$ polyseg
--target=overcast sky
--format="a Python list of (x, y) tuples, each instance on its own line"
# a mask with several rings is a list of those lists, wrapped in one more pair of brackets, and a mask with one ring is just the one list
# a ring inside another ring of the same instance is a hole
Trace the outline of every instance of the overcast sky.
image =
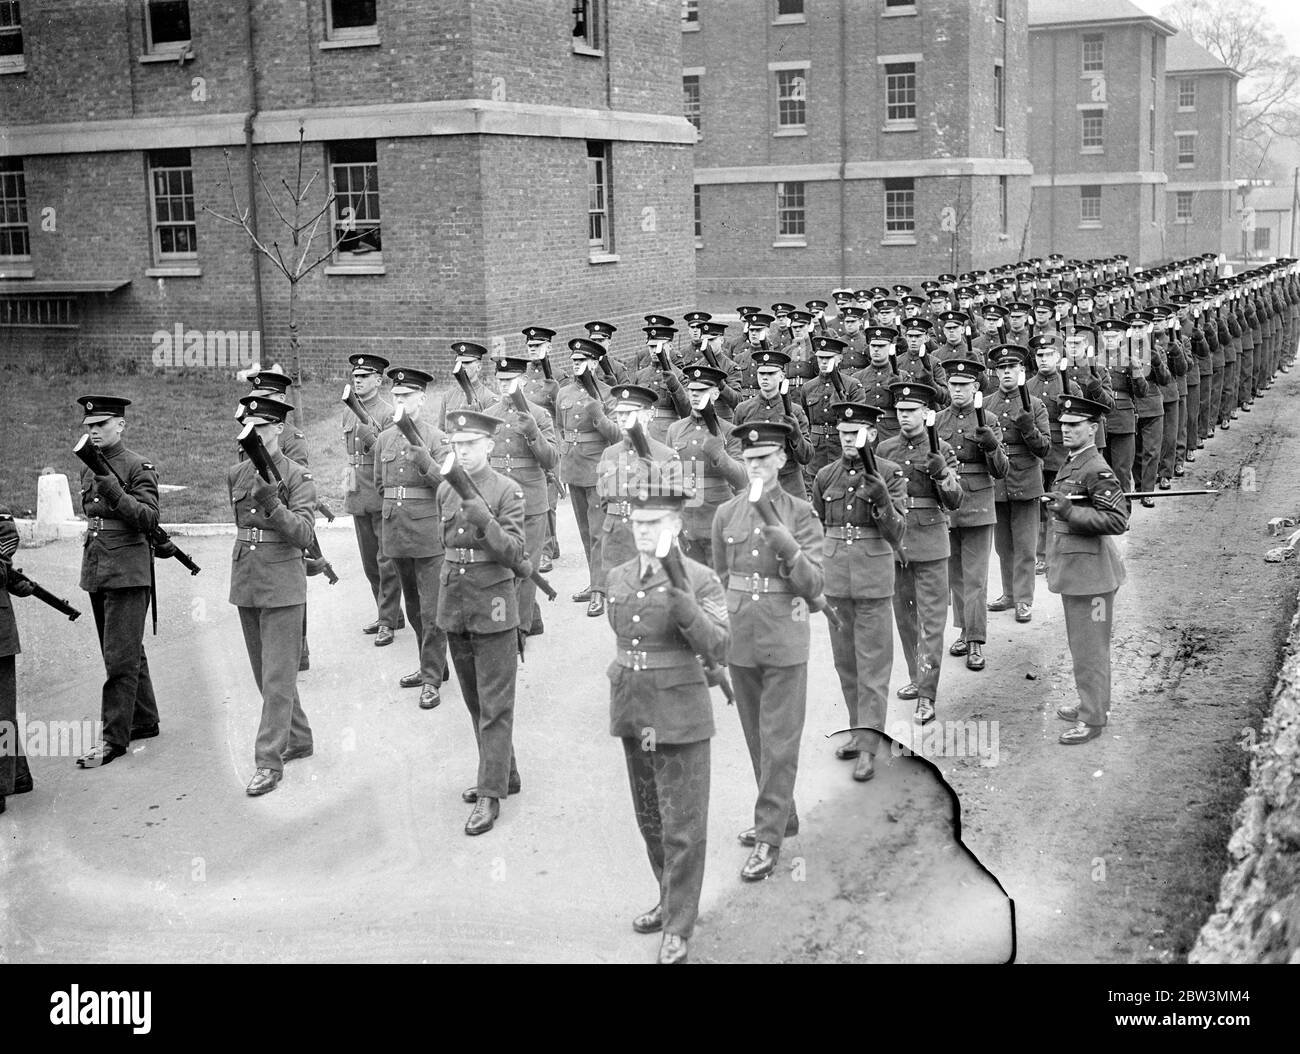
[[(1300, 55), (1300, 4), (1295, 0), (1244, 0), (1244, 2), (1263, 8), (1268, 14), (1275, 27), (1282, 33), (1292, 53)], [(1167, 4), (1167, 0), (1134, 0), (1137, 6), (1157, 15)]]

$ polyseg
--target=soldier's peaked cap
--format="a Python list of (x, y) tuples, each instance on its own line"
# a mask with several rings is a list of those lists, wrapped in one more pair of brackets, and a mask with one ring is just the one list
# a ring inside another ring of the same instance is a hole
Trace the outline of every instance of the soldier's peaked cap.
[(1023, 366), (1025, 361), (1026, 348), (1012, 344), (1000, 344), (991, 349), (988, 360), (996, 367), (1013, 366)]
[(293, 408), (290, 404), (269, 396), (259, 395), (249, 395), (241, 398), (240, 403), (244, 410), (241, 420), (246, 421), (250, 418), (256, 418), (269, 423), (282, 423)]
[(948, 381), (968, 381), (975, 382), (985, 370), (985, 364), (977, 359), (955, 358), (944, 362), (943, 367), (947, 375)]
[(574, 355), (580, 355), (592, 359), (600, 359), (604, 354), (604, 348), (599, 344), (587, 338), (578, 337), (569, 340), (567, 346)]
[(125, 413), (125, 408), (131, 404), (131, 400), (114, 396), (102, 396), (86, 395), (75, 400), (83, 407), (83, 424), (93, 424), (100, 423), (114, 417), (123, 417)]
[(770, 368), (775, 369), (784, 369), (790, 362), (790, 356), (783, 352), (772, 350), (767, 350), (752, 354), (752, 363), (756, 369)]
[(864, 333), (868, 342), (883, 342), (892, 343), (898, 337), (898, 331), (895, 327), (879, 326), (873, 326), (865, 329)]
[(654, 406), (658, 398), (658, 394), (654, 389), (637, 385), (621, 385), (613, 387), (610, 393), (615, 401), (614, 410), (645, 410)]
[(780, 421), (754, 421), (732, 428), (732, 435), (740, 440), (743, 456), (761, 457), (784, 448), (793, 434), (793, 430), (787, 423)]
[(610, 323), (596, 320), (598, 321), (590, 321), (584, 324), (584, 328), (592, 335), (604, 335), (608, 336), (617, 331), (617, 327)]
[(670, 326), (649, 325), (643, 328), (647, 341), (664, 341), (671, 340), (676, 334), (676, 329)]
[(830, 410), (834, 417), (837, 424), (859, 425), (864, 424), (874, 424), (884, 413), (883, 408), (864, 403), (848, 402), (838, 402), (831, 405)]
[(426, 390), (427, 386), (433, 379), (431, 375), (424, 371), (409, 367), (396, 367), (388, 370), (387, 375), (393, 382), (393, 394), (403, 394), (411, 392)]
[(382, 373), (390, 364), (388, 359), (369, 353), (359, 353), (349, 356), (348, 361), (352, 368), (353, 373)]
[(526, 373), (531, 361), (527, 358), (508, 356), (501, 356), (495, 360), (495, 368), (498, 373)]
[(1044, 333), (1035, 335), (1029, 339), (1029, 347), (1032, 351), (1056, 349), (1060, 347), (1060, 342), (1056, 333)]
[(462, 341), (452, 343), (452, 351), (459, 358), (482, 360), (487, 354), (487, 348), (477, 343)]
[(774, 320), (773, 316), (763, 312), (760, 311), (756, 312), (752, 312), (745, 316), (746, 324), (751, 328), (762, 328), (770, 326)]
[(467, 409), (458, 409), (447, 414), (447, 429), (451, 441), (469, 441), (495, 435), (498, 429), (504, 424), (503, 420), (492, 415)]
[(1086, 420), (1097, 421), (1107, 413), (1107, 409), (1102, 403), (1079, 396), (1065, 395), (1058, 399), (1059, 419), (1067, 423), (1072, 423)]
[(727, 376), (725, 371), (703, 364), (693, 364), (684, 369), (683, 374), (688, 386), (692, 384), (712, 386), (720, 388), (725, 381)]
[(712, 316), (709, 312), (701, 311), (689, 311), (684, 316), (684, 320), (690, 325), (699, 325), (707, 322), (711, 320)]
[(839, 355), (843, 353), (847, 346), (846, 342), (836, 337), (824, 336), (817, 336), (812, 339), (812, 345), (815, 355)]
[(890, 384), (889, 388), (895, 407), (902, 407), (913, 404), (919, 406), (928, 407), (932, 406), (937, 396), (936, 389), (927, 384), (908, 380), (901, 380)]
[(552, 340), (556, 334), (555, 330), (540, 326), (529, 326), (522, 330), (522, 333), (529, 342), (544, 342)]
[(274, 370), (261, 370), (250, 376), (249, 380), (255, 390), (269, 391), (284, 394), (293, 382), (291, 378), (285, 374)]

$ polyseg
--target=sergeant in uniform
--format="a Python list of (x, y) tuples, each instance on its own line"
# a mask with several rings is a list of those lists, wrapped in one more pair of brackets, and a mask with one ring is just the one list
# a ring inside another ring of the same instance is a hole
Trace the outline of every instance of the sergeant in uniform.
[(755, 422), (782, 421), (790, 425), (787, 440), (787, 457), (782, 463), (779, 475), (780, 484), (792, 495), (806, 500), (806, 489), (802, 469), (813, 457), (814, 449), (808, 438), (807, 416), (799, 404), (791, 395), (788, 415), (780, 388), (789, 359), (783, 352), (761, 351), (754, 354), (754, 367), (758, 385), (758, 394), (737, 406), (734, 419), (735, 425), (728, 441), (728, 451), (734, 457), (740, 456), (742, 444), (737, 430), (739, 426)]
[(13, 557), (19, 547), (19, 535), (15, 524), (7, 510), (0, 510), (0, 813), (4, 813), (6, 796), (32, 792), (34, 785), (28, 762), (23, 750), (22, 737), (18, 734), (15, 656), (21, 651), (17, 625), (9, 596), (26, 597), (32, 595), (33, 587), (29, 582), (20, 582), (10, 577)]
[[(512, 382), (521, 382), (528, 361), (511, 357), (503, 357), (496, 360), (497, 381), (503, 394), (497, 402), (489, 406), (485, 412), (504, 421), (496, 434), (489, 464), (492, 469), (513, 479), (525, 496), (525, 550), (532, 568), (539, 567), (547, 527), (547, 474), (559, 467), (559, 449), (552, 416), (544, 407), (528, 402), (528, 414), (521, 413), (507, 393)], [(528, 577), (520, 577), (518, 584), (518, 608), (520, 629), (527, 635), (540, 634), (543, 628), (540, 610), (536, 604), (537, 585)]]
[(956, 459), (951, 447), (940, 438), (937, 451), (931, 452), (924, 417), (938, 397), (935, 389), (919, 382), (900, 381), (890, 389), (900, 424), (900, 435), (880, 443), (876, 456), (900, 465), (907, 478), (907, 527), (898, 548), (893, 601), (895, 620), (909, 670), (909, 683), (897, 691), (899, 698), (917, 701), (913, 721), (921, 725), (933, 720), (943, 649), (943, 636), (949, 598), (948, 563), (950, 552), (947, 510), (955, 510), (961, 505), (965, 492), (955, 469)]
[[(369, 353), (358, 353), (349, 357), (353, 392), (373, 423), (365, 426), (348, 407), (343, 410), (342, 428), (347, 458), (344, 488), (344, 512), (352, 517), (363, 568), (377, 605), (377, 620), (362, 627), (362, 633), (375, 635), (375, 647), (391, 645), (395, 631), (404, 625), (401, 610), (401, 583), (390, 560), (379, 553), (383, 503), (376, 485), (373, 444), (379, 433), (392, 422), (393, 405), (382, 396), (383, 371), (389, 367), (389, 360)], [(370, 443), (370, 452), (362, 452), (365, 443)]]
[(159, 715), (143, 643), (144, 627), (152, 590), (152, 550), (145, 534), (159, 524), (158, 481), (154, 464), (124, 446), (125, 410), (131, 400), (108, 396), (84, 396), (78, 399), (91, 444), (102, 454), (116, 475), (98, 476), (83, 467), (80, 479), (80, 505), (87, 519), (79, 584), (89, 595), (106, 672), (101, 701), (102, 740), (76, 761), (80, 768), (98, 768), (127, 753), (128, 742), (159, 734)]
[(856, 445), (860, 433), (866, 431), (866, 442), (874, 447), (880, 408), (861, 403), (838, 403), (834, 405), (841, 456), (819, 472), (812, 486), (812, 506), (824, 528), (824, 586), (828, 603), (840, 621), (839, 629), (832, 623), (830, 633), (833, 656), (852, 730), (850, 741), (836, 748), (836, 758), (856, 761), (852, 778), (863, 782), (873, 778), (875, 752), (883, 732), (893, 654), (892, 597), (894, 589), (894, 547), (900, 543), (906, 526), (907, 483), (901, 468), (891, 461), (877, 457), (874, 471), (868, 469)]
[(680, 512), (683, 527), (680, 539), (681, 548), (687, 555), (708, 567), (712, 566), (712, 521), (718, 507), (745, 485), (747, 477), (744, 465), (729, 455), (721, 433), (726, 426), (719, 415), (718, 434), (711, 433), (704, 419), (705, 407), (717, 406), (726, 375), (721, 370), (698, 364), (688, 366), (685, 371), (687, 393), (692, 407), (691, 416), (670, 426), (666, 445), (673, 449), (682, 462), (687, 488), (692, 492)]
[[(607, 414), (608, 388), (598, 378), (601, 347), (587, 338), (573, 338), (568, 344), (572, 357), (574, 377), (560, 392), (557, 401), (556, 425), (560, 439), (560, 480), (568, 489), (589, 569), (589, 586), (572, 596), (573, 602), (588, 603), (587, 616), (596, 618), (603, 614), (603, 597), (592, 589), (601, 572), (600, 551), (604, 514), (596, 493), (597, 469), (603, 449), (619, 440), (622, 431)], [(599, 397), (593, 399), (579, 381), (578, 374), (589, 373)]]
[(996, 415), (985, 414), (985, 423), (980, 426), (974, 402), (985, 366), (977, 359), (954, 359), (945, 364), (951, 405), (938, 413), (936, 425), (940, 440), (949, 443), (957, 456), (959, 478), (965, 494), (960, 506), (949, 515), (950, 539), (949, 577), (954, 623), (962, 631), (949, 649), (949, 655), (966, 658), (966, 668), (977, 672), (986, 668), (981, 646), (987, 641), (987, 583), (989, 559), (996, 520), (994, 483), (1006, 477), (1010, 465), (1001, 443), (1001, 430)]
[(821, 468), (840, 457), (840, 448), (833, 404), (840, 401), (864, 402), (864, 389), (862, 383), (850, 375), (843, 374), (839, 368), (846, 345), (839, 338), (819, 336), (811, 341), (817, 364), (817, 376), (803, 384), (798, 396), (809, 422), (810, 440), (814, 447), (813, 457), (805, 467), (806, 481), (810, 486)]
[(810, 636), (808, 607), (823, 596), (822, 530), (809, 502), (784, 490), (778, 478), (793, 437), (787, 422), (752, 420), (732, 431), (741, 444), (749, 480), (763, 482), (762, 497), (774, 507), (781, 525), (767, 525), (744, 492), (719, 507), (713, 526), (714, 569), (726, 587), (732, 635), (729, 664), (736, 695), (736, 704), (758, 786), (753, 829), (740, 834), (741, 845), (754, 845), (740, 876), (750, 882), (768, 877), (775, 868), (784, 836), (798, 834), (798, 819), (793, 797), (806, 704)]
[(725, 663), (730, 638), (725, 594), (714, 570), (683, 556), (688, 589), (674, 589), (655, 553), (663, 532), (675, 534), (682, 528), (681, 509), (689, 491), (677, 471), (662, 471), (655, 486), (636, 491), (631, 500), (637, 555), (610, 571), (608, 617), (617, 638), (615, 658), (607, 670), (610, 681), (610, 731), (623, 745), (635, 814), (659, 891), (657, 904), (631, 921), (636, 933), (664, 932), (657, 962), (668, 965), (685, 962), (697, 915), (705, 867), (710, 770), (710, 738), (715, 734), (708, 685), (700, 660), (709, 665)]
[[(1107, 722), (1111, 692), (1110, 646), (1116, 592), (1125, 579), (1125, 567), (1111, 536), (1124, 533), (1128, 526), (1127, 502), (1118, 481), (1097, 450), (1093, 438), (1104, 406), (1083, 398), (1066, 396), (1061, 399), (1060, 420), (1068, 455), (1058, 474), (1047, 505), (1053, 516), (1050, 536), (1047, 585), (1050, 591), (1061, 594), (1079, 704), (1058, 709), (1060, 718), (1076, 723), (1059, 737), (1063, 745), (1079, 745), (1099, 736)], [(1071, 495), (1085, 496), (1083, 501), (1071, 501)]]
[(489, 466), (494, 436), (504, 421), (487, 414), (460, 408), (448, 414), (449, 438), (458, 462), (478, 493), (466, 502), (448, 483), (439, 488), (436, 501), (445, 555), (440, 578), (437, 624), (445, 632), (463, 697), (472, 722), (479, 753), (477, 783), (461, 797), (475, 802), (464, 832), (472, 836), (490, 831), (499, 815), (499, 802), (521, 787), (512, 744), (520, 618), (517, 605), (516, 570), (531, 574), (525, 551), (525, 497), (518, 483)]
[(989, 353), (996, 372), (998, 387), (985, 404), (986, 413), (998, 420), (1008, 460), (1008, 475), (994, 482), (995, 513), (994, 546), (999, 559), (1002, 595), (987, 604), (988, 611), (1001, 612), (1014, 607), (1016, 622), (1031, 622), (1035, 580), (1035, 558), (1043, 487), (1042, 464), (1051, 448), (1051, 431), (1048, 411), (1041, 399), (1029, 396), (1030, 410), (1025, 410), (1018, 389), (1026, 350), (1013, 345), (997, 345)]
[(229, 602), (237, 607), (250, 664), (262, 699), (262, 712), (255, 747), (255, 772), (245, 791), (250, 796), (259, 796), (274, 790), (282, 778), (284, 763), (314, 754), (312, 731), (300, 702), (296, 686), (297, 662), (301, 650), (306, 592), (306, 571), (302, 552), (314, 540), (314, 512), (317, 496), (310, 472), (285, 456), (278, 444), (286, 416), (293, 407), (269, 396), (249, 396), (241, 400), (244, 422), (252, 423), (283, 483), (264, 481), (249, 460), (236, 463), (228, 472), (228, 490), (237, 529), (232, 556)]
[(383, 501), (381, 551), (394, 565), (404, 594), (407, 617), (416, 635), (420, 660), (420, 669), (399, 679), (401, 687), (420, 687), (419, 708), (432, 709), (440, 704), (440, 687), (447, 678), (446, 636), (437, 623), (439, 596), (439, 576), (444, 554), (441, 526), (435, 496), (440, 479), (434, 470), (434, 452), (441, 456), (446, 444), (445, 433), (423, 415), (430, 375), (409, 366), (389, 369), (394, 400), (412, 422), (425, 446), (411, 446), (396, 425), (390, 425), (379, 435), (375, 447), (377, 478)]

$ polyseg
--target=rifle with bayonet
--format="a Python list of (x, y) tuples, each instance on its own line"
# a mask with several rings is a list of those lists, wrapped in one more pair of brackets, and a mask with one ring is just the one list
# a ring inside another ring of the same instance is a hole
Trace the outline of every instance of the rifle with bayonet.
[(0, 560), (4, 562), (7, 579), (10, 583), (27, 587), (26, 594), (34, 597), (67, 617), (71, 621), (75, 621), (82, 613), (71, 606), (69, 602), (54, 595), (11, 564), (2, 556)]

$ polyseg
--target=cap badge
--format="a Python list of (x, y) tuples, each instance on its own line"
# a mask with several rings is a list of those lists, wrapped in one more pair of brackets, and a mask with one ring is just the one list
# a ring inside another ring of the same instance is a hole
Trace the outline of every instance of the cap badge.
[(753, 442), (757, 441), (759, 437), (759, 434), (757, 430), (752, 430), (752, 428), (748, 434), (749, 441)]
[(850, 407), (845, 410), (844, 415), (846, 418), (850, 418), (854, 416), (854, 410)]
[(910, 387), (902, 387), (902, 393), (905, 397), (910, 394)]
[(94, 410), (94, 404), (88, 400), (85, 405), (87, 410)]
[(249, 409), (257, 409), (258, 404), (256, 400), (251, 400), (249, 404)]

